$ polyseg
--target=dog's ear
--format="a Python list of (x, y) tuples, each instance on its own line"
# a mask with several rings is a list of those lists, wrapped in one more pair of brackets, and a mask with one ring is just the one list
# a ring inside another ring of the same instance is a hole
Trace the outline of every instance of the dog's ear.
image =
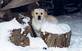
[(46, 12), (48, 12), (48, 9), (45, 9)]
[(31, 15), (33, 18), (34, 14), (34, 10), (31, 11)]
[(46, 10), (45, 11), (45, 16), (46, 18), (48, 14)]

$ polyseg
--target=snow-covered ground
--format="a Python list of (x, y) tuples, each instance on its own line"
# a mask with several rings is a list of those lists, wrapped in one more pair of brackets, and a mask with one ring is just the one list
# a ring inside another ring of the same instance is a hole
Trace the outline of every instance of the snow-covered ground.
[[(63, 15), (58, 17), (59, 21), (59, 22), (69, 24), (72, 29), (72, 35), (71, 40), (71, 44), (69, 48), (59, 48), (51, 47), (47, 48), (47, 47), (43, 40), (40, 38), (39, 37), (35, 38), (31, 37), (28, 35), (30, 39), (31, 43), (29, 44), (31, 45), (26, 47), (16, 46), (9, 41), (10, 31), (11, 30), (16, 28), (20, 28), (21, 25), (17, 22), (16, 22), (14, 18), (12, 21), (0, 23), (0, 51), (81, 51), (82, 45), (82, 18), (80, 17), (82, 17), (81, 13), (77, 13), (75, 14), (70, 15), (72, 16), (68, 15)], [(43, 49), (45, 47), (48, 49)]]
[(65, 23), (70, 25), (70, 26), (72, 30), (71, 45), (70, 47), (73, 48), (82, 48), (82, 13), (76, 13), (74, 14), (68, 15), (64, 15), (57, 17), (59, 18), (59, 22)]

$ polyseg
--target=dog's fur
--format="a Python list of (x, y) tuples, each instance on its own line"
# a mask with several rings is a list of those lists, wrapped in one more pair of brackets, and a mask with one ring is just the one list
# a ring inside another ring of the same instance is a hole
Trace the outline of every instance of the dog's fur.
[(41, 29), (42, 24), (46, 22), (46, 21), (52, 23), (57, 23), (58, 21), (56, 18), (56, 17), (49, 15), (47, 13), (44, 9), (39, 8), (35, 9), (32, 11), (32, 25), (38, 37), (39, 35), (41, 38), (41, 34), (38, 32), (42, 32), (40, 31)]

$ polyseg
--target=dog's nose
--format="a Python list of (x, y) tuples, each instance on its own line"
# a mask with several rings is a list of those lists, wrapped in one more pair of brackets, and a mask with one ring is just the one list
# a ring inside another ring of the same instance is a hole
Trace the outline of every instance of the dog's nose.
[(41, 16), (38, 16), (38, 20), (41, 20)]

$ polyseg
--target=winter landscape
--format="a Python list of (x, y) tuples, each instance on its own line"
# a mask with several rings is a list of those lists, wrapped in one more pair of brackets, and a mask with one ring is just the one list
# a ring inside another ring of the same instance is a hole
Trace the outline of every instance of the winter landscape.
[[(69, 25), (71, 29), (72, 33), (70, 45), (68, 48), (64, 48), (54, 47), (47, 47), (47, 46), (44, 42), (40, 37), (36, 37), (36, 38), (30, 36), (30, 34), (28, 34), (28, 36), (30, 39), (30, 46), (23, 47), (14, 45), (14, 44), (10, 42), (9, 37), (11, 36), (10, 31), (11, 33), (11, 30), (19, 28), (23, 28), (25, 26), (29, 24), (23, 25), (19, 24), (16, 20), (15, 18), (10, 21), (6, 22), (1, 22), (0, 25), (0, 51), (82, 51), (81, 49), (82, 47), (82, 13), (78, 12), (80, 13), (77, 13), (69, 15), (62, 15), (57, 17), (60, 23), (64, 23)], [(29, 19), (27, 17), (27, 20), (23, 20), (27, 22), (28, 22)]]

